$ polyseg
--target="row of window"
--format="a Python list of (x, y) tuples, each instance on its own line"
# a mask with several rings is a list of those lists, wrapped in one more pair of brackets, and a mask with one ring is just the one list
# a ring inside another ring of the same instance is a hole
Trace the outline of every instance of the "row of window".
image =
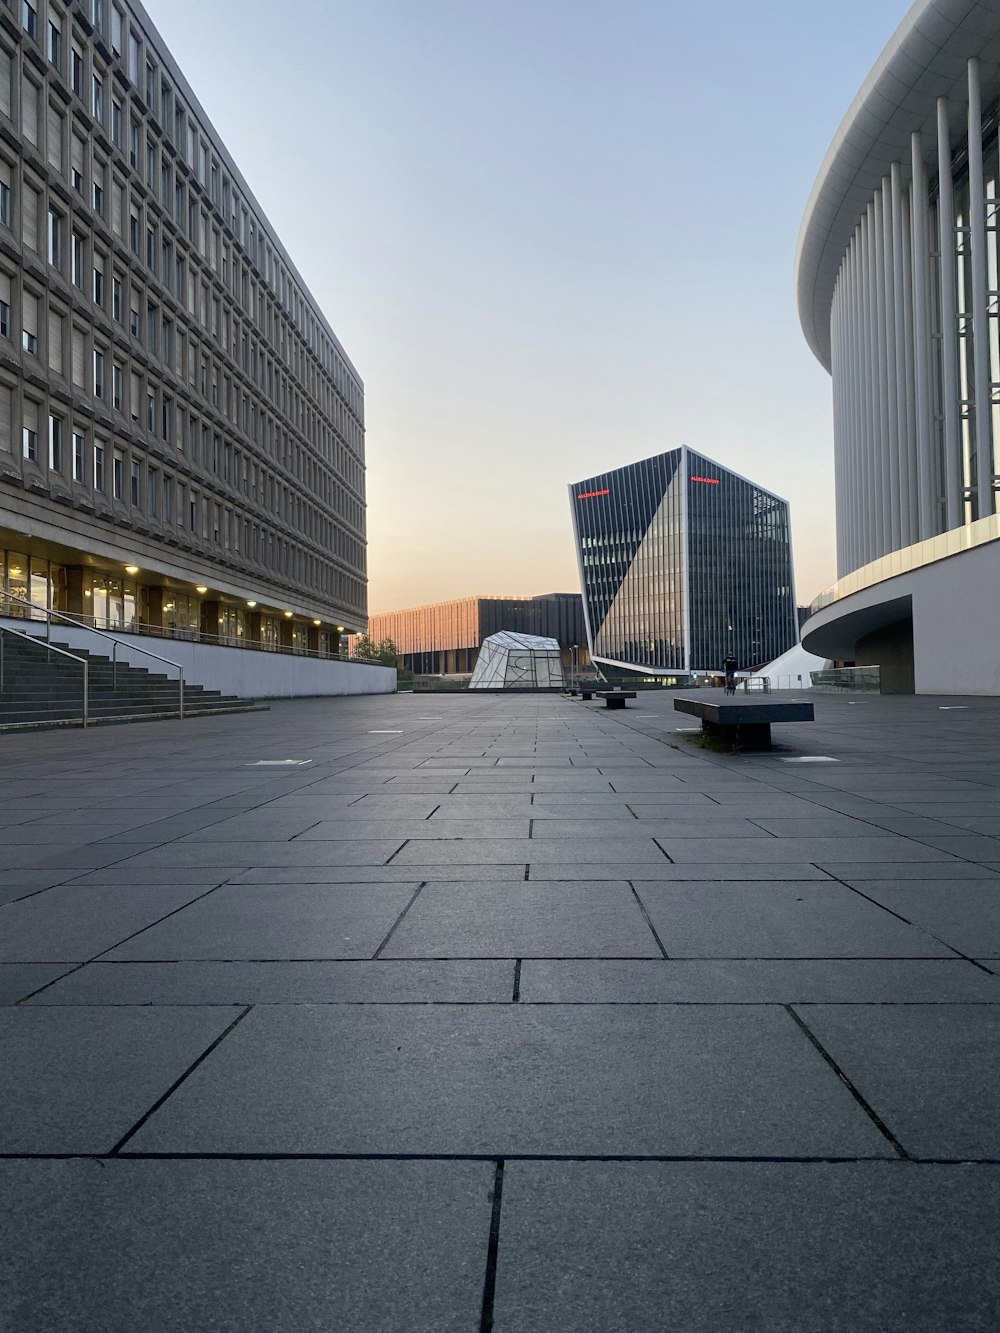
[[(110, 73), (84, 33), (71, 25), (64, 11), (54, 3), (34, 5), (22, 0), (22, 26), (30, 39), (41, 45), (44, 30), (46, 56), (62, 79), (85, 105), (98, 125), (110, 129), (115, 145), (123, 148), (123, 127), (128, 120), (130, 166), (141, 175), (142, 101), (155, 135), (169, 142), (224, 221), (233, 238), (238, 241), (303, 336), (306, 345), (356, 411), (360, 411), (361, 391), (357, 384), (254, 213), (209, 140), (171, 82), (161, 70), (157, 53), (123, 6), (114, 4), (91, 25), (110, 45), (114, 63), (126, 75), (134, 88), (134, 114), (111, 88)], [(48, 18), (43, 30), (38, 14), (44, 6)], [(146, 168), (147, 185), (155, 178), (155, 169)], [(63, 32), (71, 32), (68, 48)], [(127, 61), (123, 61), (127, 36)]]
[[(353, 472), (354, 487), (360, 477), (363, 442), (362, 425), (345, 400), (294, 353), (301, 345), (286, 338), (283, 320), (275, 324), (273, 303), (265, 300), (243, 264), (230, 264), (229, 245), (220, 243), (218, 229), (208, 225), (208, 268), (204, 268), (183, 234), (160, 220), (115, 173), (111, 185), (111, 230), (168, 293), (198, 321), (203, 332), (236, 361), (277, 409), (294, 420), (328, 459), (336, 452)], [(74, 242), (71, 267), (73, 280), (84, 290), (86, 266), (82, 255), (89, 238), (75, 222), (69, 223), (63, 205), (48, 203), (47, 241), (49, 262), (64, 273), (66, 264), (65, 231), (71, 225)], [(37, 251), (42, 191), (25, 178), (21, 187), (22, 236), (25, 244)], [(85, 169), (90, 146), (73, 130), (70, 181), (80, 198), (86, 200)], [(93, 210), (107, 222), (108, 166), (95, 155), (91, 161)], [(48, 162), (63, 176), (62, 112), (49, 107)], [(191, 235), (197, 242), (199, 255), (205, 259), (206, 215), (192, 198), (189, 211)], [(12, 169), (0, 159), (0, 217), (10, 226)], [(273, 354), (255, 336), (254, 305)], [(38, 131), (33, 116), (23, 128), (29, 142)], [(99, 304), (104, 305), (103, 269), (109, 261), (102, 257)], [(26, 91), (21, 109), (36, 94)], [(178, 198), (184, 195), (184, 186), (178, 183)], [(301, 388), (303, 374), (311, 382)]]
[[(47, 452), (43, 454), (39, 436), (39, 405), (25, 399), (22, 433), (22, 454), (26, 461), (57, 473), (68, 474), (72, 479), (165, 525), (188, 530), (195, 536), (215, 544), (221, 550), (262, 564), (271, 572), (332, 598), (356, 597), (362, 590), (359, 580), (302, 545), (287, 539), (187, 484), (184, 479), (145, 461), (141, 456), (95, 437), (89, 450), (86, 430), (68, 426), (66, 420), (53, 412), (48, 414)], [(92, 463), (88, 475), (88, 452)]]
[[(146, 432), (170, 445), (185, 475), (204, 473), (203, 486), (236, 495), (233, 524), (253, 523), (236, 510), (253, 506), (324, 551), (324, 558), (303, 550), (302, 557), (326, 565), (325, 550), (352, 567), (351, 604), (363, 609), (365, 560), (362, 391), (358, 382), (214, 146), (187, 108), (186, 86), (180, 93), (124, 7), (112, 2), (95, 17), (105, 47), (95, 47), (83, 17), (50, 0), (41, 0), (24, 32), (48, 57), (50, 73), (38, 76), (39, 62), (0, 49), (0, 106), (38, 153), (23, 163), (0, 160), (0, 222), (15, 228), (22, 242), (68, 281), (43, 291), (20, 290), (0, 271), (0, 333), (16, 338), (19, 323), (24, 356), (43, 356), (51, 371), (121, 414), (125, 430)], [(77, 439), (51, 428), (49, 458), (39, 457), (37, 429), (25, 424), (24, 460), (80, 481)], [(161, 468), (150, 460), (153, 481), (141, 484), (144, 513), (175, 513), (183, 475), (174, 472), (165, 488)], [(90, 485), (98, 480), (97, 458), (90, 462)], [(117, 494), (110, 460), (108, 494)], [(133, 90), (122, 93), (126, 70)], [(240, 551), (239, 534), (227, 549)]]
[[(107, 278), (114, 259), (96, 247), (90, 255), (91, 239), (73, 226), (66, 241), (68, 225), (65, 215), (55, 206), (49, 206), (47, 222), (47, 258), (62, 273), (68, 256), (68, 275), (72, 284), (126, 329), (148, 351), (164, 360), (165, 367), (252, 439), (264, 447), (357, 531), (363, 530), (363, 507), (357, 496), (364, 489), (361, 464), (338, 442), (339, 469), (321, 463), (295, 438), (229, 373), (164, 309), (150, 301), (125, 269), (114, 268)], [(24, 290), (24, 350), (37, 354), (38, 297)], [(5, 304), (8, 325), (11, 278), (0, 271), (0, 300)], [(53, 348), (59, 359), (52, 367), (62, 373), (61, 338), (55, 336)], [(95, 391), (99, 397), (106, 397), (101, 376), (100, 387), (95, 373)], [(114, 406), (123, 411), (120, 384)], [(173, 433), (165, 425), (162, 438), (173, 441)], [(0, 190), (0, 222), (3, 218), (4, 197)], [(82, 372), (78, 372), (76, 382), (83, 388)], [(350, 495), (344, 490), (344, 481), (356, 494)], [(132, 414), (139, 421), (140, 414), (133, 405)], [(82, 340), (82, 330), (73, 335)]]

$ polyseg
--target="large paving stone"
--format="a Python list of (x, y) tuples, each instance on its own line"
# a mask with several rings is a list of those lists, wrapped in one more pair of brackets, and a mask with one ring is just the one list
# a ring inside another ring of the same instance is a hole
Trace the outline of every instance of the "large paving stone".
[(765, 1008), (568, 1006), (459, 1007), (438, 1005), (256, 1008), (130, 1142), (136, 1151), (383, 1153), (426, 1154), (596, 1154), (889, 1156), (892, 1149), (784, 1010)]
[(534, 881), (615, 878), (625, 878), (637, 884), (641, 881), (668, 882), (779, 881), (783, 880), (831, 882), (831, 876), (813, 864), (800, 862), (747, 864), (740, 861), (674, 864), (662, 858), (660, 862), (638, 862), (631, 860), (586, 863), (582, 858), (584, 849), (577, 851), (577, 861), (569, 863), (539, 864), (532, 857), (529, 879)]
[(849, 839), (831, 838), (694, 839), (658, 838), (658, 842), (674, 862), (721, 861), (807, 861), (818, 863), (836, 860), (849, 849), (851, 856), (865, 862), (896, 862), (951, 861), (949, 853), (892, 834), (880, 836), (854, 837)]
[(1000, 1120), (996, 1117), (1000, 1095), (1000, 1072), (995, 1055), (1000, 1044), (1000, 1013), (991, 1006), (816, 1006), (800, 1011), (806, 1023), (909, 1153), (920, 1158), (1000, 1158)]
[(360, 892), (346, 885), (227, 885), (107, 953), (108, 960), (195, 960), (371, 958), (411, 898), (420, 881), (396, 885), (371, 885)]
[(600, 839), (587, 839), (582, 852), (580, 840), (572, 838), (553, 839), (468, 839), (452, 841), (416, 841), (408, 843), (394, 860), (395, 864), (424, 865), (456, 863), (536, 863), (543, 864), (579, 862), (583, 853), (587, 861), (625, 863), (658, 863), (667, 860), (653, 839), (607, 837)]
[(865, 894), (962, 952), (977, 957), (991, 956), (1000, 953), (1000, 878), (982, 881), (924, 880), (908, 884), (901, 881), (860, 881)]
[(1000, 1169), (968, 1170), (905, 1164), (561, 1163), (510, 1162), (505, 1168), (494, 1318), (495, 1333), (586, 1333), (683, 1331), (687, 1333), (896, 1333), (973, 1332), (994, 1327), (1000, 1296), (1000, 1265), (996, 1264), (995, 1211)]
[(427, 883), (383, 951), (386, 957), (541, 957), (660, 956), (660, 951), (629, 885), (619, 882), (577, 882), (570, 886), (523, 882), (517, 883)]
[(111, 886), (89, 886), (63, 885), (0, 908), (0, 962), (83, 961), (89, 959), (196, 899), (205, 889), (199, 885)]
[[(768, 834), (747, 820), (722, 816), (660, 819), (648, 819), (640, 812), (640, 818), (634, 818), (630, 824), (615, 827), (613, 837), (651, 838), (695, 838), (700, 839), (733, 838), (768, 838)], [(609, 837), (608, 831), (591, 818), (545, 818), (533, 823), (532, 838), (592, 839)]]
[(401, 846), (403, 840), (389, 836), (369, 841), (345, 841), (334, 849), (324, 843), (254, 841), (250, 842), (198, 842), (178, 841), (133, 855), (124, 863), (123, 868), (144, 870), (150, 868), (195, 867), (207, 868), (214, 867), (362, 865), (384, 864)]
[(181, 1008), (38, 1008), (22, 1007), (0, 1010), (0, 1153), (106, 1153), (206, 1049), (232, 1021), (236, 1010)]
[(466, 1333), (479, 1327), (494, 1174), (492, 1164), (477, 1162), (35, 1162), (0, 1162), (2, 1261), (0, 1300), (4, 1333), (92, 1333), (195, 1333), (278, 1333)]
[[(47, 988), (32, 1003), (52, 1005), (77, 1004), (100, 1005), (224, 1005), (325, 1003), (501, 1003), (510, 1001), (513, 991), (514, 961), (492, 960), (379, 961), (273, 962), (93, 963), (75, 971), (58, 984)], [(0, 966), (0, 997), (4, 993), (5, 969)], [(27, 984), (21, 995), (35, 988)], [(9, 982), (8, 990), (22, 983)]]
[(721, 884), (638, 884), (638, 892), (670, 957), (902, 957), (951, 956), (951, 949), (917, 929), (838, 884), (737, 882)]
[(69, 970), (66, 964), (36, 964), (0, 963), (0, 1005), (14, 1004), (40, 987), (45, 986)]
[(529, 819), (526, 814), (523, 818), (487, 819), (456, 819), (428, 818), (420, 820), (400, 819), (388, 823), (384, 820), (369, 820), (340, 818), (318, 822), (298, 836), (297, 842), (376, 838), (381, 833), (388, 833), (400, 839), (446, 839), (463, 840), (489, 838), (528, 838), (530, 829)]
[[(777, 959), (578, 960), (525, 958), (520, 973), (521, 1003), (863, 1003), (1000, 1003), (1000, 979), (962, 959)], [(100, 964), (96, 964), (39, 996), (41, 1002)]]

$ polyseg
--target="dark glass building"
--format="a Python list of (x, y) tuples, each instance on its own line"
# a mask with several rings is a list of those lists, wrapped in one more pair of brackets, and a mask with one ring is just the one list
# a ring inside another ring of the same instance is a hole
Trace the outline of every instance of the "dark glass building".
[(569, 488), (580, 569), (589, 651), (597, 666), (613, 671), (661, 676), (721, 669), (727, 656), (735, 658), (740, 669), (761, 665), (779, 656), (798, 641), (787, 502), (684, 446), (666, 453), (577, 483)]

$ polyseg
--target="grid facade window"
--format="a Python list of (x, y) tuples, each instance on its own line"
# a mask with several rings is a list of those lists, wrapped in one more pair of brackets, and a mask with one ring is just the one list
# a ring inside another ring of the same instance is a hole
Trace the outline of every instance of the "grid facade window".
[(764, 665), (798, 642), (787, 502), (685, 447), (578, 483), (569, 489), (587, 617), (589, 653), (599, 663), (616, 670), (657, 675), (720, 669), (727, 657), (734, 657), (741, 668)]
[[(143, 12), (115, 0), (87, 0), (79, 21), (47, 0), (22, 0), (19, 35), (9, 26), (0, 35), (10, 55), (10, 95), (0, 109), (0, 225), (13, 228), (0, 277), (0, 337), (8, 337), (21, 311), (20, 356), (39, 400), (33, 425), (24, 424), (22, 463), (39, 464), (38, 433), (55, 421), (48, 462), (98, 499), (91, 521), (107, 523), (109, 536), (127, 541), (111, 501), (149, 511), (154, 489), (161, 536), (147, 536), (142, 564), (155, 567), (157, 541), (167, 576), (176, 548), (209, 586), (217, 579), (249, 587), (259, 603), (306, 602), (325, 622), (363, 628), (366, 618), (365, 454), (363, 385), (205, 115)], [(94, 397), (114, 412), (122, 450), (94, 437), (99, 419), (81, 428), (56, 412), (70, 384), (86, 392), (90, 362)], [(52, 510), (64, 546), (88, 554), (78, 512), (61, 502)], [(45, 257), (53, 270), (49, 292), (16, 261), (15, 249)], [(0, 365), (0, 392), (20, 402), (17, 370)], [(137, 495), (131, 489), (136, 464), (143, 480)], [(151, 481), (147, 451), (159, 453)], [(75, 288), (72, 302), (55, 274)]]

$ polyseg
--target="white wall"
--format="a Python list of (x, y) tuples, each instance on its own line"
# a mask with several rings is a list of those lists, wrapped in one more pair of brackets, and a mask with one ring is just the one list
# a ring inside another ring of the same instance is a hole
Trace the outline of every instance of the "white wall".
[(853, 657), (852, 642), (893, 619), (891, 614), (879, 620), (879, 608), (892, 602), (905, 613), (905, 598), (912, 599), (914, 686), (916, 694), (964, 695), (1000, 695), (1000, 539), (882, 581), (825, 608), (804, 625), (805, 642), (811, 642), (810, 627), (815, 626), (817, 647), (830, 649), (835, 640), (824, 638), (824, 632), (836, 635), (839, 620), (869, 612), (866, 622), (842, 631), (834, 654), (838, 657)]
[[(186, 684), (195, 684), (228, 694), (261, 699), (291, 697), (386, 694), (396, 691), (396, 672), (394, 668), (328, 660), (136, 635), (121, 635), (118, 660), (176, 679), (177, 671), (139, 653), (141, 647), (182, 666)], [(93, 654), (111, 657), (113, 644), (82, 628), (53, 624), (52, 642), (86, 649)], [(44, 624), (12, 619), (0, 619), (0, 625), (44, 636)]]
[(1000, 695), (1000, 542), (993, 542), (935, 563), (912, 573), (915, 686), (916, 693)]

